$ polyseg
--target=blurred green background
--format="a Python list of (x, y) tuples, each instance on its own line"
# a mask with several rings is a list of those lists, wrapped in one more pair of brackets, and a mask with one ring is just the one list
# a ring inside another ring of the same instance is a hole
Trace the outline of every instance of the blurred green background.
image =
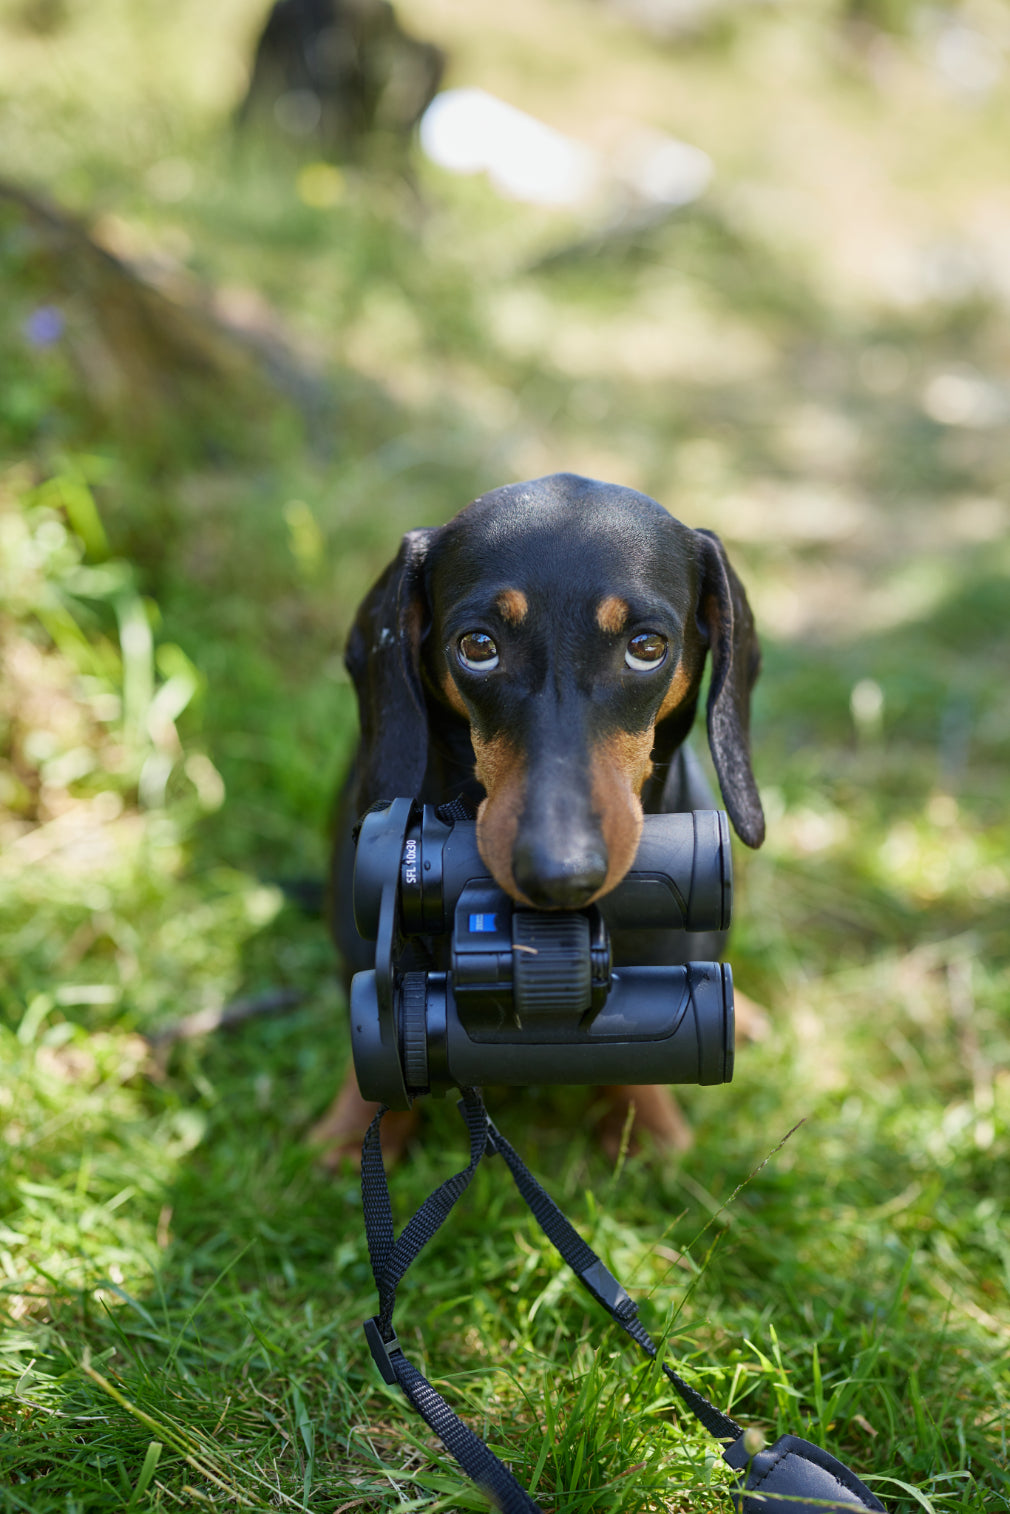
[[(305, 1139), (347, 1065), (342, 1003), (325, 931), (277, 885), (324, 872), (329, 808), (354, 743), (355, 715), (340, 650), (357, 603), (409, 527), (440, 523), (487, 487), (564, 468), (645, 490), (689, 524), (718, 531), (748, 589), (766, 650), (753, 733), (770, 839), (760, 854), (740, 856), (732, 959), (738, 986), (767, 1010), (768, 1033), (740, 1052), (733, 1087), (685, 1093), (696, 1149), (659, 1167), (632, 1157), (617, 1183), (587, 1126), (588, 1094), (516, 1094), (500, 1109), (504, 1128), (682, 1340), (707, 1391), (769, 1431), (806, 1433), (846, 1456), (894, 1508), (1010, 1508), (1003, 1423), (1008, 1388), (1008, 900), (1010, 319), (1010, 12), (1000, 1), (814, 0), (806, 3), (400, 0), (399, 23), (446, 52), (445, 86), (487, 89), (592, 150), (603, 170), (597, 193), (572, 206), (525, 204), (380, 137), (349, 159), (264, 117), (235, 128), (266, 6), (249, 0), (5, 0), (0, 16), (0, 1299), (0, 1508), (46, 1510), (188, 1507), (477, 1508), (366, 1363), (357, 1322), (373, 1308), (353, 1174), (321, 1174)], [(410, 1298), (428, 1357), (554, 1510), (725, 1508), (719, 1467), (596, 1324), (588, 1345), (550, 1257), (483, 1173), (475, 1213), (458, 1215)], [(661, 214), (629, 196), (623, 164), (646, 129), (708, 153), (712, 183), (692, 202)], [(149, 1038), (186, 1015), (281, 991), (300, 995), (295, 1011), (153, 1051)], [(427, 1141), (394, 1178), (404, 1215), (445, 1171), (438, 1154), (458, 1141), (451, 1109), (434, 1108)], [(725, 1209), (738, 1186), (801, 1117), (807, 1123)], [(538, 1370), (561, 1405), (544, 1419)]]

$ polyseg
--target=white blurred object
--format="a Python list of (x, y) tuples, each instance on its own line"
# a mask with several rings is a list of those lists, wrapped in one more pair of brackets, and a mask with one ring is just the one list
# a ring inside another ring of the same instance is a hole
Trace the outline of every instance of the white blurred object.
[(594, 154), (587, 148), (526, 113), (478, 88), (459, 88), (438, 94), (421, 119), (420, 136), (422, 149), (436, 164), (454, 172), (470, 174), (486, 171), (496, 188), (510, 198), (541, 205), (574, 205), (591, 197), (598, 184), (598, 165)]
[(713, 171), (711, 159), (701, 149), (645, 127), (637, 127), (619, 143), (612, 161), (532, 116), (478, 88), (459, 88), (438, 94), (420, 122), (421, 148), (432, 161), (449, 171), (466, 174), (486, 172), (497, 190), (509, 198), (539, 205), (570, 207), (585, 205), (607, 193), (654, 207), (674, 207), (693, 202), (708, 187)]
[(617, 163), (618, 176), (643, 202), (673, 207), (690, 203), (700, 197), (710, 184), (713, 174), (713, 164), (708, 154), (694, 146), (660, 132), (643, 127), (638, 129), (620, 145)]
[(935, 373), (926, 383), (922, 398), (923, 407), (929, 417), (940, 424), (982, 430), (1000, 427), (1010, 419), (1010, 393), (967, 364), (959, 364)]
[(1000, 82), (1005, 68), (1003, 55), (997, 43), (981, 31), (963, 23), (952, 16), (944, 17), (938, 28), (934, 44), (935, 64), (945, 83), (954, 91), (968, 97), (986, 98)]

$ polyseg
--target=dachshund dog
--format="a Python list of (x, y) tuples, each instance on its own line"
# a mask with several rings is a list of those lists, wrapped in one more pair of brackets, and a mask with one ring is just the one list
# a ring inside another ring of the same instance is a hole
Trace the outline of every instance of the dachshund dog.
[[(331, 924), (347, 975), (372, 964), (371, 951), (355, 934), (350, 905), (354, 823), (373, 803), (403, 794), (436, 805), (461, 797), (476, 808), (478, 850), (497, 884), (516, 901), (542, 909), (579, 909), (615, 888), (635, 858), (644, 814), (716, 807), (699, 763), (684, 742), (695, 718), (706, 655), (712, 657), (707, 717), (710, 747), (726, 810), (740, 838), (752, 848), (764, 840), (764, 817), (752, 770), (749, 742), (750, 697), (761, 655), (746, 594), (715, 535), (683, 526), (655, 501), (635, 491), (569, 474), (558, 474), (483, 494), (442, 528), (412, 531), (357, 613), (345, 657), (359, 702), (361, 742), (344, 794), (334, 857)], [(614, 962), (665, 963), (716, 959), (725, 938), (680, 932), (615, 932)], [(667, 1088), (625, 1087), (607, 1090), (616, 1118), (633, 1103), (637, 1122), (660, 1146), (683, 1148), (690, 1136)], [(352, 1072), (335, 1104), (313, 1134), (331, 1164), (353, 1151), (375, 1109), (359, 1096)], [(406, 1140), (405, 1115), (391, 1142)]]

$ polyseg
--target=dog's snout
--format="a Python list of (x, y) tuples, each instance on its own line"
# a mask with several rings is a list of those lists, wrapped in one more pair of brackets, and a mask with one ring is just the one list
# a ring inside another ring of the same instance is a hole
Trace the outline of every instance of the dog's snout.
[(607, 876), (608, 859), (602, 844), (591, 843), (559, 853), (550, 848), (540, 837), (519, 841), (513, 855), (513, 869), (515, 880), (524, 897), (537, 908), (552, 909), (577, 909), (588, 903), (601, 889)]

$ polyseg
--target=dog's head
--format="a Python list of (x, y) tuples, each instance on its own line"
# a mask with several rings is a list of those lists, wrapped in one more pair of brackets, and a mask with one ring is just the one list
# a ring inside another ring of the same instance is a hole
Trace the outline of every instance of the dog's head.
[(495, 879), (513, 898), (542, 907), (578, 908), (614, 888), (633, 861), (641, 831), (643, 787), (683, 741), (694, 719), (706, 655), (713, 659), (707, 712), (709, 740), (726, 807), (740, 837), (750, 846), (761, 845), (765, 823), (752, 771), (748, 736), (750, 692), (759, 668), (759, 649), (747, 598), (716, 536), (684, 527), (653, 500), (630, 490), (564, 474), (492, 491), (476, 500), (441, 529), (407, 533), (399, 554), (362, 605), (349, 642), (348, 663), (360, 700), (363, 750), (359, 770), (359, 803), (420, 792), (433, 744), (465, 751), (486, 794), (478, 809), (478, 848)]

